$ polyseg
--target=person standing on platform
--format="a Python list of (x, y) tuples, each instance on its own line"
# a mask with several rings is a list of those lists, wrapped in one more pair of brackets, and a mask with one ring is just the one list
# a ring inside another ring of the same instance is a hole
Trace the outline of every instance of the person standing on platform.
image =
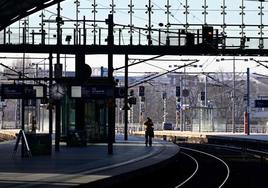
[(147, 117), (147, 119), (144, 123), (145, 129), (145, 144), (147, 147), (149, 142), (149, 146), (152, 146), (152, 139), (154, 136), (154, 127), (153, 127), (154, 125), (151, 119), (149, 118), (151, 117)]

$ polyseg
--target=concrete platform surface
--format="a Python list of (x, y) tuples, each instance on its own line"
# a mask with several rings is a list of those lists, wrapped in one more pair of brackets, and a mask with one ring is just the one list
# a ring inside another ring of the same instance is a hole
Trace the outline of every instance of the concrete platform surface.
[(169, 159), (176, 155), (179, 150), (178, 146), (170, 142), (158, 139), (154, 139), (152, 147), (145, 147), (144, 141), (144, 137), (137, 137), (129, 136), (129, 140), (125, 141), (122, 135), (117, 135), (114, 145), (114, 153), (111, 155), (108, 154), (107, 144), (91, 144), (86, 147), (66, 147), (65, 145), (61, 145), (60, 152), (53, 152), (51, 156), (34, 156), (30, 158), (20, 158), (20, 152), (17, 152), (15, 156), (12, 156), (13, 150), (15, 145), (15, 141), (0, 142), (0, 187), (14, 187), (18, 188), (23, 187), (70, 187), (106, 179), (104, 180), (110, 179), (112, 182), (112, 177), (131, 172), (141, 168), (148, 167)]
[[(161, 137), (160, 138), (164, 136), (171, 137), (176, 137), (195, 138), (203, 138), (205, 139), (211, 136), (214, 136), (226, 138), (231, 138), (231, 137), (235, 138), (248, 139), (260, 141), (268, 141), (268, 132), (267, 134), (263, 133), (252, 133), (249, 135), (248, 135), (244, 133), (239, 133), (221, 132), (200, 132), (182, 131), (169, 130), (165, 130), (163, 131), (154, 131), (154, 135), (157, 137)], [(134, 132), (134, 135), (141, 136), (145, 135), (144, 134), (144, 131), (137, 131), (139, 132)]]

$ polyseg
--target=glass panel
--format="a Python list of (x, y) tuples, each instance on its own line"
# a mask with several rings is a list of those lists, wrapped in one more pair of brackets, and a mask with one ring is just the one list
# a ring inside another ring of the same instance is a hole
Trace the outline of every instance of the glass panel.
[(61, 135), (63, 136), (67, 136), (67, 133), (75, 130), (75, 109), (74, 100), (70, 99), (66, 96), (65, 97), (61, 103)]
[(100, 133), (105, 139), (107, 136), (107, 131), (108, 133), (107, 129), (108, 131), (106, 124), (107, 120), (106, 115), (106, 111), (107, 111), (104, 105), (101, 105), (100, 109), (99, 110), (99, 115), (100, 113), (99, 120), (101, 129), (99, 130), (101, 131)]
[(75, 105), (73, 104), (75, 104), (73, 100), (72, 102), (70, 102), (69, 110), (70, 108), (69, 115), (69, 121), (68, 119), (69, 125), (69, 130), (75, 130)]
[(91, 101), (87, 101), (85, 105), (85, 128), (87, 133), (88, 141), (89, 142), (102, 142), (106, 141), (107, 137), (107, 127), (106, 129), (107, 120), (106, 116), (107, 112), (105, 102), (104, 100), (89, 100)]

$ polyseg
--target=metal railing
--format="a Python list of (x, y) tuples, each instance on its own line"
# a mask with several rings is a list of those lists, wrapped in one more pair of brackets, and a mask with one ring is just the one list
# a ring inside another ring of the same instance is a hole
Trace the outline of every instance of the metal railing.
[[(225, 31), (228, 31), (229, 35), (221, 36), (222, 30), (220, 26), (214, 28), (213, 38), (217, 48), (237, 48), (239, 47), (247, 49), (262, 49), (268, 48), (268, 37), (260, 37), (258, 34), (258, 26), (247, 26), (251, 28), (247, 31), (252, 35), (248, 37), (241, 38), (236, 29), (239, 25), (229, 26), (229, 30), (225, 28)], [(45, 29), (40, 34), (40, 28), (36, 27), (29, 27), (26, 33), (23, 28), (11, 27), (0, 32), (0, 44), (4, 44), (8, 45), (13, 44), (28, 44), (39, 45), (41, 44), (46, 45), (48, 44), (53, 45), (57, 44), (57, 29), (52, 27)], [(77, 30), (73, 27), (61, 27), (61, 41), (63, 45), (107, 45), (108, 28), (102, 27), (95, 29), (93, 27), (81, 28)], [(166, 29), (159, 28), (153, 30), (150, 37), (152, 42), (150, 46), (186, 46), (187, 36), (184, 28), (177, 27), (176, 29), (169, 29), (168, 34)], [(114, 30), (114, 45), (148, 45), (148, 30), (145, 28), (134, 28), (131, 35), (127, 26), (115, 25)], [(188, 29), (186, 33), (192, 33), (194, 37), (194, 44), (202, 44), (202, 25), (194, 26), (194, 29)], [(66, 40), (68, 36), (70, 40)], [(74, 40), (77, 36), (78, 40)]]

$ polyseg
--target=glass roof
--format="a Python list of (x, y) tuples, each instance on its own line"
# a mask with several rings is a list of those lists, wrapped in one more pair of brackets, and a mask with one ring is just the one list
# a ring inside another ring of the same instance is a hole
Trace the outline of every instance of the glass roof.
[(0, 3), (0, 30), (2, 30), (6, 27), (20, 19), (33, 13), (50, 6), (64, 0), (22, 0), (24, 1), (18, 0), (1, 0)]

